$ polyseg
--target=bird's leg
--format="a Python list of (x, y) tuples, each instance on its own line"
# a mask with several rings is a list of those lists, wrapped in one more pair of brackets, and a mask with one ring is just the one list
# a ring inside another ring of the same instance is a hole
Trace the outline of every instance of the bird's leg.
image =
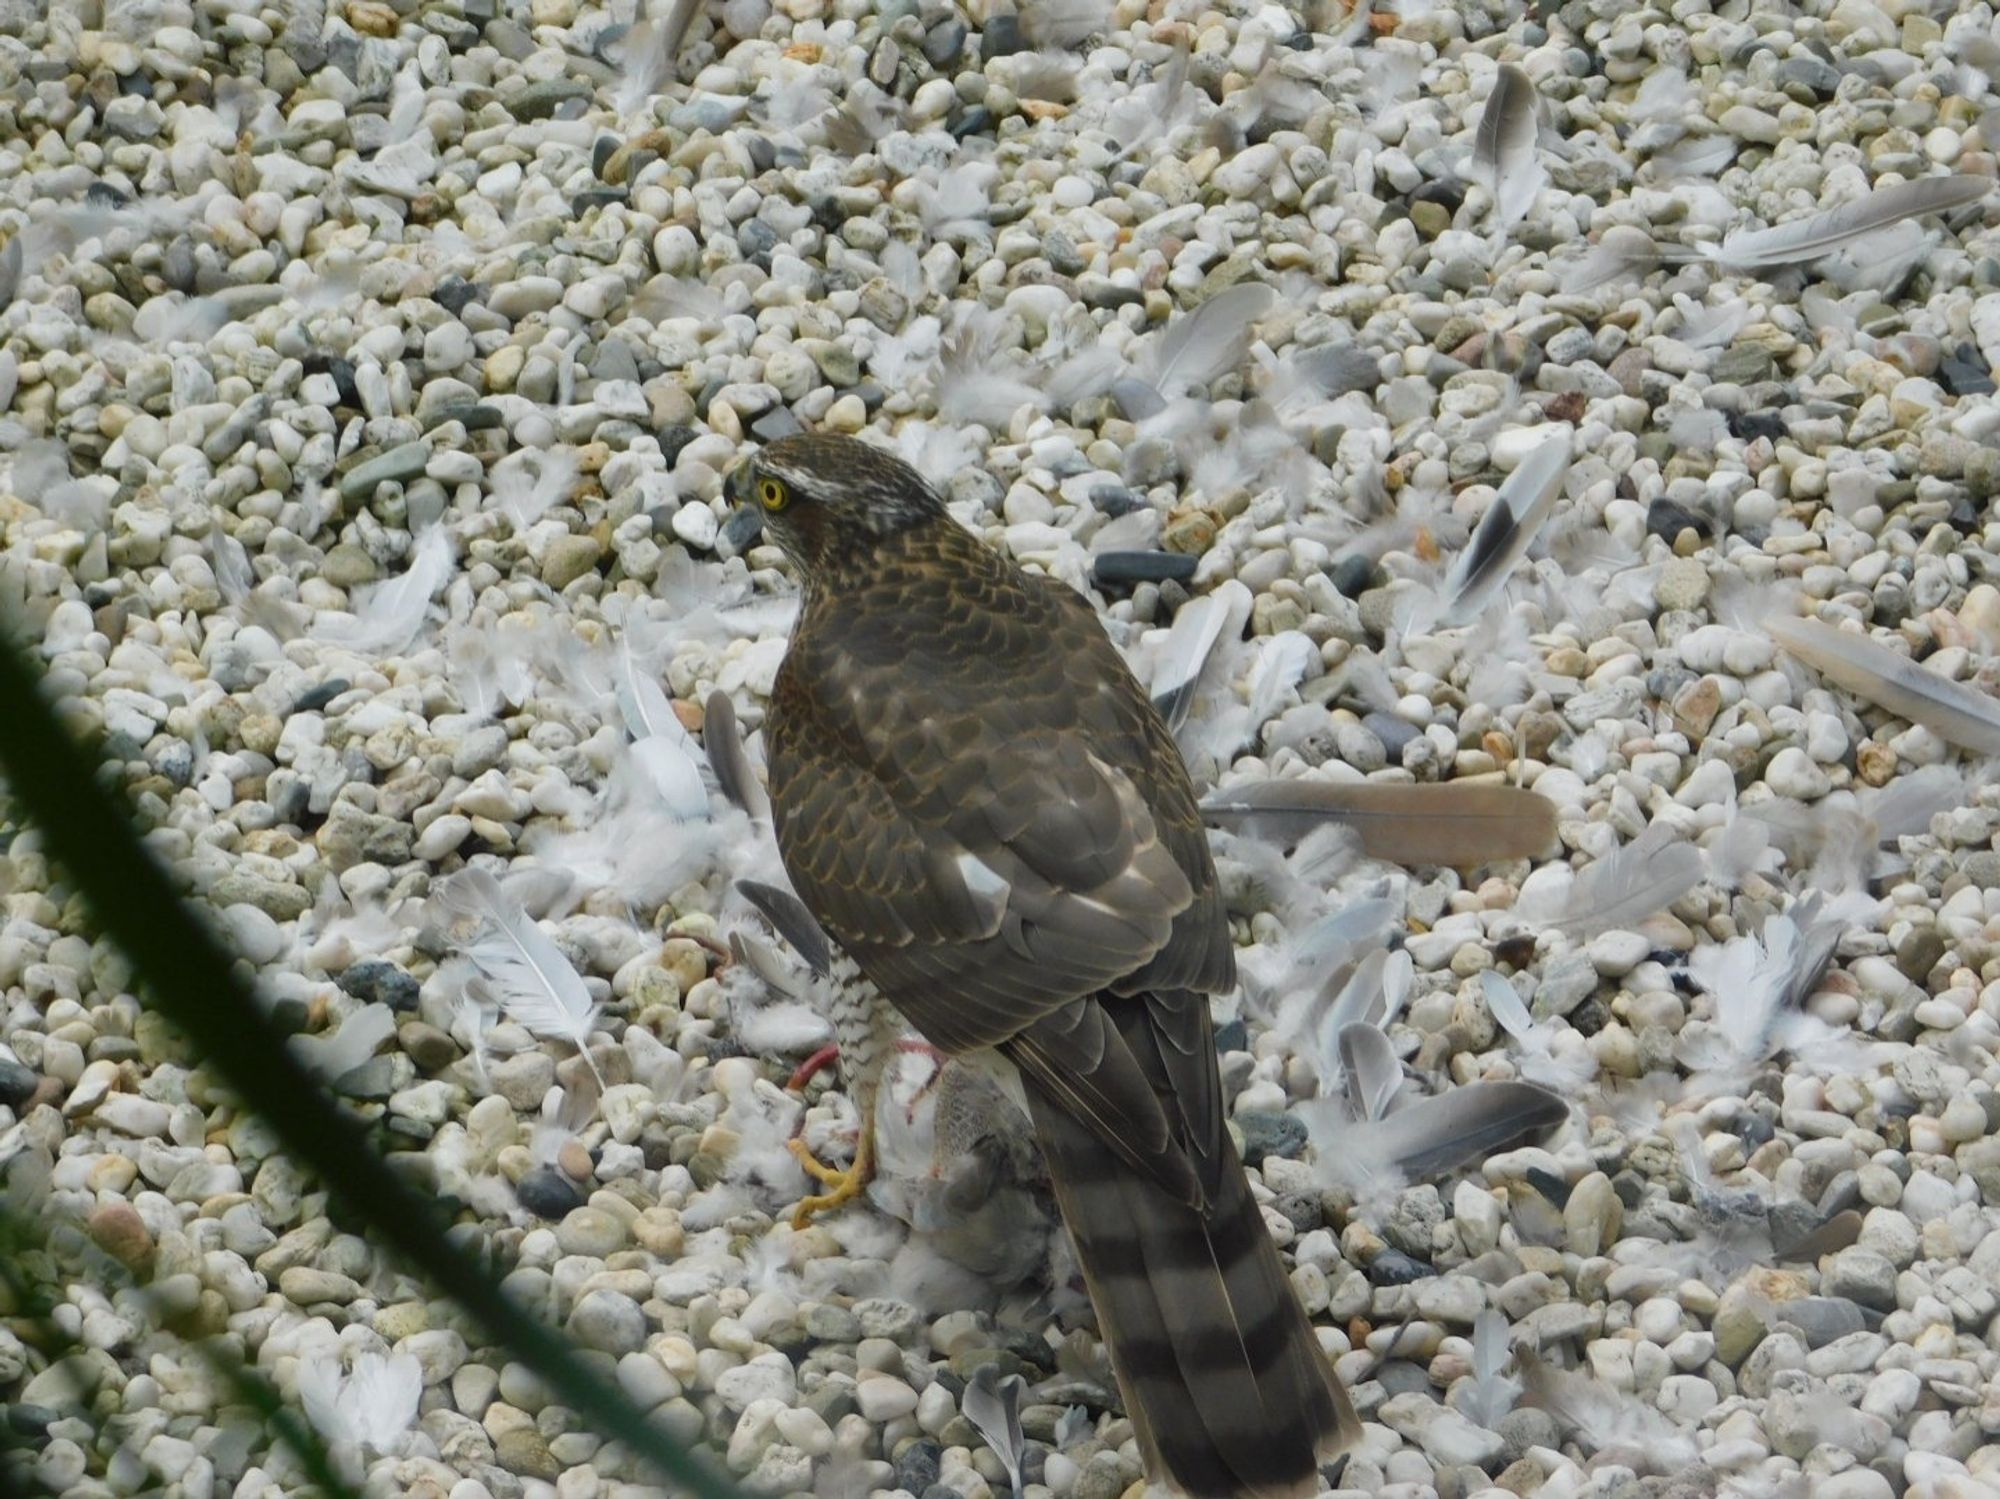
[(808, 1175), (830, 1190), (804, 1199), (793, 1209), (792, 1227), (802, 1230), (816, 1214), (838, 1207), (858, 1197), (872, 1178), (875, 1167), (875, 1116), (882, 1075), (899, 1026), (893, 1013), (866, 982), (855, 975), (836, 989), (832, 1010), (836, 1042), (806, 1062), (793, 1077), (809, 1077), (827, 1063), (829, 1051), (838, 1056), (845, 1088), (860, 1115), (854, 1162), (842, 1171), (819, 1162), (802, 1138), (793, 1138), (787, 1145)]
[(794, 1229), (805, 1229), (816, 1214), (839, 1207), (861, 1195), (874, 1173), (874, 1130), (871, 1112), (863, 1118), (853, 1163), (845, 1169), (828, 1167), (817, 1159), (803, 1139), (794, 1136), (787, 1145), (807, 1174), (830, 1190), (801, 1200), (794, 1208), (791, 1220)]

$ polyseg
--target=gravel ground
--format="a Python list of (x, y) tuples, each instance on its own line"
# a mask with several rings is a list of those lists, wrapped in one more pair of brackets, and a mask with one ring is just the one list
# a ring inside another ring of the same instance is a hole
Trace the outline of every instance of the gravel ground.
[[(1970, 1499), (2000, 1494), (2000, 802), (1977, 758), (1998, 748), (2000, 239), (1984, 200), (1744, 270), (1702, 249), (1924, 175), (1994, 176), (1994, 9), (1905, 2), (1330, 6), (729, 0), (677, 18), (551, 0), (0, 0), (0, 593), (25, 621), (73, 727), (102, 736), (163, 860), (215, 917), (293, 1042), (413, 1180), (456, 1202), (460, 1233), (680, 1437), (705, 1444), (756, 1492), (981, 1499), (1010, 1485), (966, 1410), (972, 1380), (1017, 1374), (1029, 1499), (1117, 1499), (1142, 1479), (1021, 1126), (956, 1072), (903, 1062), (872, 1200), (793, 1231), (793, 1134), (838, 1157), (856, 1121), (831, 1072), (788, 1094), (788, 1073), (828, 1037), (810, 977), (732, 888), (778, 871), (767, 830), (699, 775), (731, 705), (752, 762), (794, 595), (780, 558), (722, 504), (720, 476), (746, 444), (811, 426), (893, 445), (994, 545), (1089, 592), (1142, 673), (1171, 674), (1184, 610), (1220, 626), (1182, 735), (1198, 777), (1518, 782), (1556, 804), (1561, 851), (1463, 876), (1218, 834), (1246, 984), (1217, 1008), (1222, 1072), (1274, 1233), (1368, 1424), (1336, 1494)], [(68, 1495), (296, 1493), (300, 1466), (190, 1348), (229, 1337), (384, 1495), (578, 1499), (643, 1492), (637, 1467), (361, 1238), (155, 1015), (49, 867), (33, 826), (11, 825), (0, 875), (0, 1161), (50, 1237), (27, 1267), (59, 1292), (68, 1356), (0, 1321), (0, 1391), (19, 1479)], [(1522, 1076), (1573, 1105), (1558, 1131), (1437, 1180), (1375, 1170), (1357, 1114)], [(1505, 475), (1553, 466), (1551, 514), (1478, 602), (1456, 565)], [(1915, 660), (1930, 706), (1776, 642), (1768, 622), (1810, 615)], [(1404, 1072), (1395, 1097), (1348, 1105), (1328, 1016), (1379, 1018)], [(525, 995), (491, 953), (511, 941), (553, 945), (568, 976), (556, 995)], [(1498, 156), (1478, 138), (1490, 94), (1526, 83)]]

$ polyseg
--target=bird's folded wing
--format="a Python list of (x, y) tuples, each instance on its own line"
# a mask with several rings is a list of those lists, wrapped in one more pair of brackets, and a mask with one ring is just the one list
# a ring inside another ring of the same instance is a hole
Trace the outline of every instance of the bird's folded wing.
[(1213, 1141), (1188, 1142), (1178, 1112), (1178, 1100), (1163, 1102), (1162, 1086), (1167, 1081), (1151, 1036), (1141, 1021), (1136, 1052), (1112, 1008), (1135, 1012), (1145, 1006), (1145, 999), (1114, 1000), (1107, 1004), (1086, 997), (1051, 1013), (1016, 1035), (1001, 1049), (1059, 1109), (1081, 1122), (1122, 1159), (1179, 1200), (1200, 1207), (1213, 1187), (1199, 1166), (1216, 1154)]
[[(931, 1040), (954, 1051), (999, 1043), (1053, 1010), (1113, 984), (1147, 964), (1170, 940), (1175, 917), (1192, 898), (1188, 881), (1153, 833), (1149, 815), (1124, 778), (1102, 767), (1049, 765), (1042, 778), (1045, 789), (1061, 790), (1066, 773), (1080, 785), (1073, 804), (1102, 803), (1097, 815), (1024, 821), (1008, 845), (991, 841), (986, 791), (969, 782), (959, 788), (958, 813), (943, 825), (918, 819), (894, 789), (865, 768), (811, 740), (792, 746), (780, 739), (771, 760), (786, 868), (801, 899), (886, 995)], [(1092, 882), (1078, 890), (1056, 885), (1041, 871), (1054, 868)]]

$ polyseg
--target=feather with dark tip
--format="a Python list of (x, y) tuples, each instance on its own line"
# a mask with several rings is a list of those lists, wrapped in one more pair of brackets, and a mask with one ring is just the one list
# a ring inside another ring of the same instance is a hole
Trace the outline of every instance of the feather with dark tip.
[(703, 741), (719, 789), (727, 799), (757, 821), (768, 822), (771, 813), (768, 795), (751, 762), (741, 735), (732, 698), (718, 688), (707, 699), (704, 712)]
[(1352, 783), (1296, 778), (1239, 784), (1210, 796), (1201, 806), (1207, 822), (1290, 843), (1331, 820), (1354, 828), (1367, 856), (1410, 867), (1433, 865), (1460, 868), (1548, 854), (1556, 844), (1556, 807), (1539, 794), (1503, 785)]
[(1526, 455), (1502, 485), (1443, 586), (1440, 623), (1448, 627), (1472, 623), (1497, 594), (1554, 509), (1571, 462), (1571, 431), (1564, 425)]
[(1475, 138), (1473, 161), (1474, 178), (1490, 191), (1501, 228), (1510, 227), (1525, 215), (1547, 178), (1536, 158), (1538, 101), (1534, 85), (1525, 72), (1513, 63), (1500, 64), (1483, 110)]
[[(1366, 1123), (1339, 1122), (1338, 1128), (1322, 1130), (1315, 1169), (1328, 1184), (1362, 1188), (1381, 1182), (1419, 1182), (1440, 1177), (1532, 1139), (1561, 1124), (1568, 1116), (1568, 1103), (1557, 1094), (1523, 1081), (1480, 1081), (1410, 1103), (1378, 1120)], [(1299, 1106), (1310, 1117), (1336, 1106), (1324, 1102)]]
[(1733, 268), (1748, 269), (1795, 264), (1831, 255), (1862, 237), (1919, 216), (1946, 212), (1980, 201), (1994, 188), (1993, 179), (1967, 173), (1913, 179), (1877, 187), (1858, 199), (1803, 219), (1760, 230), (1735, 233), (1705, 251), (1709, 259)]
[(826, 975), (831, 968), (831, 945), (825, 931), (793, 892), (758, 881), (745, 879), (736, 882), (736, 887), (806, 963), (815, 974)]
[(1889, 647), (1859, 633), (1843, 630), (1815, 619), (1778, 616), (1766, 621), (1769, 632), (1782, 648), (1849, 692), (1929, 729), (1951, 743), (1986, 754), (2000, 754), (2000, 700), (1927, 669)]

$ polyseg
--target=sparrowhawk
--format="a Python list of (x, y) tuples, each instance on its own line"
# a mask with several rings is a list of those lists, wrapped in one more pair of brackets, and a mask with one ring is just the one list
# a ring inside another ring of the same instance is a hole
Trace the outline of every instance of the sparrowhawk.
[[(1290, 1286), (1226, 1129), (1208, 996), (1234, 985), (1234, 951), (1190, 780), (1168, 730), (1084, 599), (1055, 581), (1026, 573), (952, 521), (938, 495), (905, 463), (856, 439), (804, 434), (770, 444), (731, 472), (730, 497), (755, 508), (800, 575), (804, 596), (765, 723), (773, 818), (783, 863), (801, 899), (850, 960), (839, 1027), (849, 1076), (880, 1070), (881, 1026), (868, 1018), (878, 995), (945, 1053), (1016, 1069), (1150, 1475), (1196, 1497), (1312, 1493), (1319, 1467), (1359, 1430), (1350, 1404)], [(867, 1170), (874, 1081), (858, 1078), (864, 1132), (855, 1167), (817, 1207), (849, 1197)]]

